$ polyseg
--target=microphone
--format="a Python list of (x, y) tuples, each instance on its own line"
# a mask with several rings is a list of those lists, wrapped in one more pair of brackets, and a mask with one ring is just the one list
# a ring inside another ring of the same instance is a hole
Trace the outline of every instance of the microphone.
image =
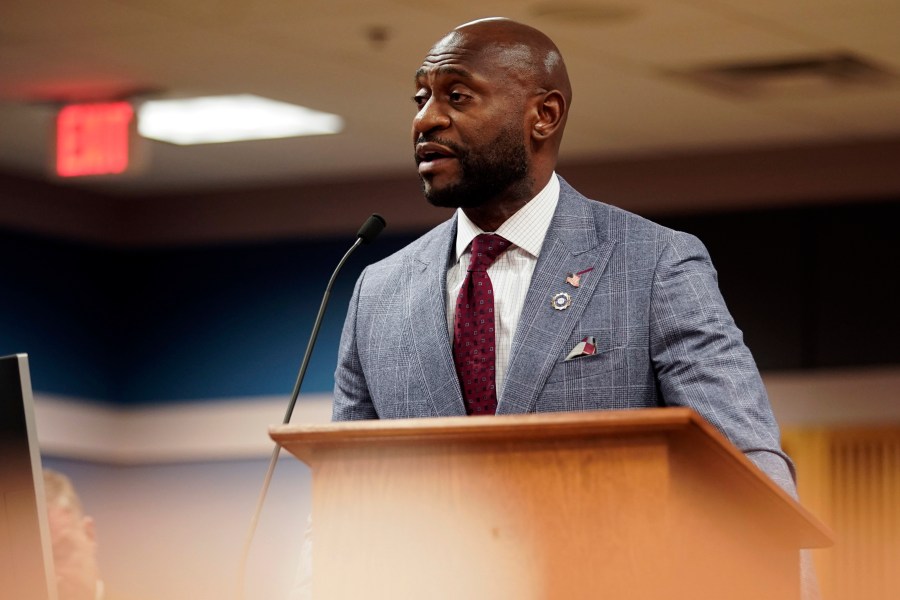
[(382, 216), (374, 212), (364, 223), (360, 228), (357, 234), (357, 238), (361, 239), (362, 243), (369, 244), (377, 237), (386, 226), (386, 221)]
[(333, 286), (338, 274), (348, 259), (361, 244), (369, 244), (377, 237), (386, 226), (386, 220), (380, 215), (374, 212), (363, 224), (358, 231), (356, 240), (337, 265), (327, 285), (299, 371), (288, 407), (283, 420), (283, 424), (288, 424), (292, 415), (308, 365), (311, 354), (316, 341)]
[[(302, 361), (287, 410), (283, 419), (283, 424), (289, 423), (298, 398), (301, 386), (307, 370), (312, 351), (316, 341), (335, 280), (346, 262), (356, 249), (362, 244), (369, 244), (377, 237), (386, 226), (386, 220), (380, 215), (374, 212), (363, 224), (358, 231), (356, 240), (339, 262), (327, 284)], [(250, 549), (264, 502), (268, 491), (281, 448), (280, 444), (276, 443), (271, 456), (255, 511), (251, 519), (249, 530), (239, 564), (237, 587), (237, 599), (242, 599), (245, 585), (247, 561), (249, 556)]]

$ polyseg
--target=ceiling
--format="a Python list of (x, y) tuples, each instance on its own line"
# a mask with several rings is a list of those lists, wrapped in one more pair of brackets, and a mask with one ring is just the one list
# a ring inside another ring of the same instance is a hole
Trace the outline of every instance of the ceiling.
[(481, 16), (502, 15), (528, 22), (549, 34), (563, 51), (573, 83), (574, 99), (561, 160), (575, 161), (804, 144), (825, 144), (900, 137), (900, 86), (888, 80), (875, 84), (816, 86), (800, 80), (777, 86), (776, 93), (746, 96), (703, 88), (676, 73), (728, 62), (768, 61), (847, 51), (890, 72), (900, 72), (900, 3), (895, 0), (634, 0), (566, 2), (492, 0), (464, 3), (430, 3), (407, 0), (102, 0), (4, 0), (0, 5), (0, 171), (36, 179), (49, 179), (53, 116), (63, 100), (252, 93), (340, 114), (347, 121), (344, 133), (334, 136), (184, 147), (146, 141), (141, 142), (141, 168), (120, 177), (71, 180), (65, 184), (118, 196), (200, 191), (413, 172), (409, 131), (412, 115), (412, 76), (427, 48), (453, 26)]

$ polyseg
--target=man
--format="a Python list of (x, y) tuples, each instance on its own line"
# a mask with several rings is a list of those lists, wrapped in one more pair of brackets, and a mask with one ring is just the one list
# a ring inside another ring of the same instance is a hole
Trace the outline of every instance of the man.
[[(416, 162), (427, 201), (437, 206), (458, 208), (455, 216), (388, 258), (367, 268), (357, 282), (344, 326), (335, 378), (334, 420), (342, 420), (688, 406), (698, 412), (788, 493), (796, 496), (793, 464), (781, 450), (778, 430), (757, 367), (718, 290), (716, 273), (704, 246), (695, 237), (665, 228), (627, 212), (582, 196), (554, 173), (572, 94), (565, 65), (556, 44), (536, 29), (505, 19), (485, 19), (461, 25), (431, 48), (415, 76), (413, 135)], [(819, 597), (808, 552), (802, 553), (803, 598)]]
[[(669, 230), (623, 210), (584, 198), (554, 173), (572, 94), (563, 58), (551, 39), (533, 28), (505, 19), (484, 19), (460, 26), (432, 47), (416, 75), (413, 139), (416, 159), (426, 198), (434, 205), (459, 208), (454, 217), (390, 257), (367, 268), (357, 282), (344, 327), (337, 366), (333, 419), (339, 420), (687, 406), (700, 413), (784, 489), (794, 494), (793, 465), (780, 448), (779, 432), (754, 361), (718, 292), (716, 273), (702, 244), (693, 236)], [(479, 238), (483, 232), (493, 232), (501, 237)]]
[(44, 469), (44, 482), (49, 524), (59, 600), (103, 600), (103, 587), (97, 562), (97, 546), (94, 523), (91, 517), (84, 515), (79, 498), (70, 480), (65, 476), (53, 470)]

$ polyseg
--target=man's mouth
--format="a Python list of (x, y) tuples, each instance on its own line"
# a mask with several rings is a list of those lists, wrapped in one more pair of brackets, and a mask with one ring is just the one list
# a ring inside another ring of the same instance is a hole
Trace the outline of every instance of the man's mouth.
[(416, 150), (415, 154), (420, 174), (424, 174), (433, 171), (441, 166), (457, 158), (456, 153), (450, 148), (444, 145), (432, 142), (424, 142), (416, 145)]

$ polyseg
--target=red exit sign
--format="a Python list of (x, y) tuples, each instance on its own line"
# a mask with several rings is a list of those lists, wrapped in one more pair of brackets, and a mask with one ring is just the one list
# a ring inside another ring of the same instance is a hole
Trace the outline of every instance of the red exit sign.
[(114, 174), (125, 172), (129, 164), (130, 127), (135, 113), (128, 102), (113, 102), (69, 105), (62, 109), (57, 117), (56, 172), (61, 177)]

